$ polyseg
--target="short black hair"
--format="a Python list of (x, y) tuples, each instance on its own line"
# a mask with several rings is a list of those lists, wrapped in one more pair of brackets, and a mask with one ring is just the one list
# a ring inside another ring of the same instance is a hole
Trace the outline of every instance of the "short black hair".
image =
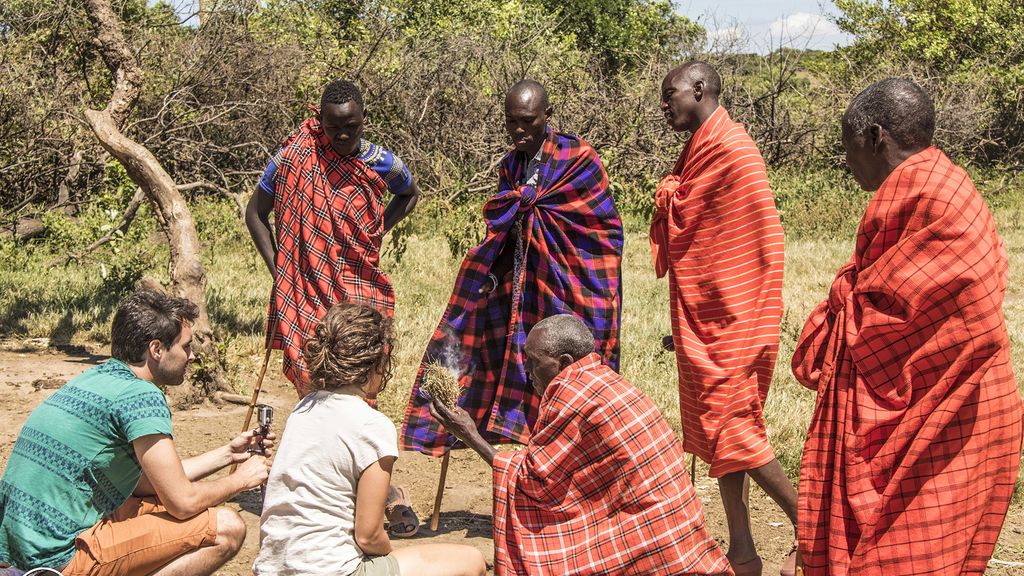
[(872, 84), (854, 97), (842, 118), (843, 124), (855, 135), (861, 134), (871, 126), (876, 124), (884, 128), (903, 149), (920, 149), (930, 145), (934, 135), (936, 118), (934, 104), (925, 90), (913, 81), (902, 78), (889, 78)]
[(138, 363), (144, 360), (149, 344), (153, 340), (158, 340), (167, 348), (171, 347), (180, 334), (183, 322), (193, 323), (198, 316), (198, 307), (188, 299), (174, 297), (160, 291), (149, 289), (143, 289), (135, 292), (126, 298), (119, 306), (112, 323), (111, 357), (126, 363)]
[(350, 101), (355, 101), (361, 108), (365, 108), (361, 92), (352, 81), (338, 79), (329, 83), (324, 89), (321, 98), (321, 107), (326, 104), (343, 104)]
[(550, 106), (546, 89), (541, 83), (531, 79), (523, 79), (512, 86), (508, 91), (506, 95), (506, 101), (513, 96), (517, 96), (521, 93), (529, 93), (539, 98), (542, 107), (545, 111)]
[(717, 100), (721, 94), (722, 88), (722, 80), (720, 75), (712, 65), (704, 61), (691, 61), (677, 67), (669, 74), (686, 74), (688, 80), (693, 82), (700, 81), (704, 82), (704, 92), (711, 96)]

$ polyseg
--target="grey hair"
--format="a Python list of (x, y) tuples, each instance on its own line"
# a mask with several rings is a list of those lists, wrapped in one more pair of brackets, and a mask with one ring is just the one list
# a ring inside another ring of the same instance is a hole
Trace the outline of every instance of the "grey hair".
[(906, 149), (924, 148), (931, 144), (935, 129), (935, 109), (932, 101), (923, 88), (908, 79), (898, 78), (889, 78), (872, 84), (854, 97), (843, 116), (843, 125), (855, 135), (863, 134), (871, 125), (878, 125), (884, 128), (900, 146)]
[(595, 351), (595, 341), (591, 332), (580, 318), (571, 314), (561, 314), (545, 318), (536, 324), (531, 331), (538, 331), (540, 348), (549, 356), (556, 357), (567, 354), (577, 361)]

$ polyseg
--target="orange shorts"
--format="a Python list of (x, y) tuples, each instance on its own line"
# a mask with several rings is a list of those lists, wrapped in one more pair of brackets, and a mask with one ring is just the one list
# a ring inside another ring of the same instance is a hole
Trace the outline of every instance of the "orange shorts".
[(150, 497), (145, 498), (129, 497), (118, 509), (76, 538), (76, 553), (62, 572), (64, 576), (107, 576), (131, 574), (149, 574), (179, 557), (200, 548), (214, 545), (217, 533), (216, 510), (209, 509), (187, 520), (178, 520), (166, 511), (156, 498)]

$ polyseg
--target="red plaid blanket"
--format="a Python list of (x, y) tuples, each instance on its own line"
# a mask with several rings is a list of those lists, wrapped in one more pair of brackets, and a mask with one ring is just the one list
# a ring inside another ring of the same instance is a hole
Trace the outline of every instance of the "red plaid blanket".
[[(621, 221), (608, 188), (608, 179), (594, 149), (581, 139), (550, 130), (542, 155), (543, 165), (537, 187), (516, 185), (528, 162), (524, 154), (511, 151), (499, 165), (499, 191), (484, 206), (488, 234), (482, 244), (470, 250), (461, 267), (448, 305), (422, 360), (438, 359), (461, 366), (464, 373), (459, 383), (467, 389), (459, 403), (479, 425), (484, 438), (494, 443), (510, 440), (525, 444), (537, 413), (539, 400), (527, 378), (523, 348), (527, 332), (540, 320), (553, 314), (572, 313), (582, 318), (594, 335), (604, 362), (618, 368), (621, 296), (620, 270), (623, 236)], [(454, 441), (429, 414), (426, 395), (421, 393), (422, 366), (412, 391), (402, 432), (402, 448), (440, 456)], [(479, 287), (489, 282), (487, 275), (506, 242), (515, 243), (520, 236), (523, 249), (522, 265), (513, 273), (513, 278), (488, 295), (478, 295)]]
[(340, 156), (331, 147), (316, 118), (310, 118), (284, 143), (275, 183), (274, 212), (278, 251), (276, 257), (277, 274), (270, 303), (268, 333), (274, 333), (272, 347), (284, 351), (284, 371), (301, 397), (308, 393), (308, 374), (301, 356), (301, 348), (308, 330), (333, 304), (343, 301), (363, 302), (392, 314), (394, 307), (394, 293), (390, 280), (378, 266), (383, 229), (383, 196), (387, 188), (380, 176), (354, 156)]
[(685, 469), (682, 446), (654, 403), (612, 370), (601, 364), (598, 354), (592, 354), (564, 370), (546, 389), (534, 434), (524, 450), (497, 453), (493, 466), (495, 574), (565, 575), (608, 574), (732, 574), (726, 558), (705, 528), (702, 507)]
[(781, 316), (784, 236), (760, 152), (741, 124), (734, 122), (721, 106), (694, 132), (672, 173), (659, 185), (650, 235), (657, 276), (668, 274), (672, 330), (677, 362), (684, 448), (709, 463), (712, 477), (758, 468), (776, 458), (768, 440), (763, 411), (777, 354)]
[(803, 384), (817, 391), (817, 402), (803, 453), (799, 495), (799, 540), (807, 575), (982, 574), (993, 551), (1017, 478), (1022, 436), (1022, 403), (1011, 368), (1008, 336), (1001, 308), (1007, 284), (1007, 253), (988, 208), (965, 173), (936, 148), (928, 148), (907, 160), (889, 175), (869, 204), (860, 225), (855, 254), (834, 280), (827, 299), (815, 309), (802, 332), (793, 361), (793, 372)]

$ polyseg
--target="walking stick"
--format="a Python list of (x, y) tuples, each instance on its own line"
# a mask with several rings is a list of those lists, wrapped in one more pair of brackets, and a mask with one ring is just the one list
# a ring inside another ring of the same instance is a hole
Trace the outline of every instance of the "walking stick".
[[(253, 393), (249, 402), (245, 419), (241, 432), (249, 430), (253, 413), (258, 400), (262, 385), (272, 352), (273, 341), (276, 336), (276, 323), (271, 326), (270, 337), (267, 342), (266, 347), (265, 354)], [(237, 463), (231, 465), (229, 473), (233, 473), (237, 467)]]
[(691, 481), (695, 481), (696, 454), (691, 454), (690, 473)]
[(436, 532), (439, 525), (440, 508), (446, 481), (446, 476), (448, 468), (450, 455), (450, 449), (443, 457), (440, 472), (439, 481), (435, 498), (433, 510), (430, 523), (430, 531)]

